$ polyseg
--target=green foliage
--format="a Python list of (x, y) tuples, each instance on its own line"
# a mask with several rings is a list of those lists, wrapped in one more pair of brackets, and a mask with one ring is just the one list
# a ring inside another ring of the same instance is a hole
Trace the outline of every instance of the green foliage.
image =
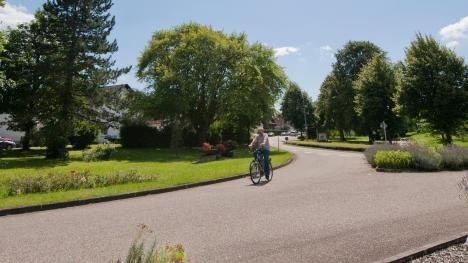
[(17, 29), (12, 29), (6, 33), (6, 41), (2, 55), (3, 59), (0, 65), (0, 70), (4, 72), (8, 81), (1, 92), (3, 99), (2, 103), (10, 116), (8, 123), (9, 129), (25, 132), (22, 143), (23, 149), (25, 150), (29, 149), (30, 143), (39, 115), (42, 104), (46, 102), (42, 100), (44, 90), (41, 79), (42, 66), (41, 65), (41, 49), (39, 37), (36, 31), (32, 29), (36, 26), (34, 25), (19, 25)]
[(72, 144), (75, 149), (83, 149), (87, 148), (90, 144), (94, 142), (99, 133), (99, 127), (87, 121), (81, 121), (74, 124), (74, 129), (73, 134), (69, 139), (70, 143)]
[(363, 143), (356, 143), (346, 142), (336, 141), (322, 142), (318, 142), (314, 140), (306, 140), (304, 141), (288, 141), (288, 144), (296, 145), (300, 146), (311, 147), (329, 149), (337, 150), (350, 151), (356, 151), (361, 152), (365, 151), (368, 147), (370, 145)]
[(41, 193), (63, 191), (86, 188), (92, 188), (103, 187), (111, 185), (142, 182), (155, 179), (155, 177), (147, 176), (143, 176), (132, 170), (129, 172), (117, 172), (111, 175), (92, 175), (88, 171), (81, 173), (72, 170), (69, 174), (63, 173), (55, 173), (51, 172), (45, 175), (35, 176), (26, 175), (7, 180), (6, 184), (8, 196), (22, 195), (32, 193)]
[(451, 50), (441, 45), (433, 37), (418, 34), (406, 52), (406, 56), (403, 67), (403, 77), (399, 91), (398, 101), (401, 106), (401, 111), (411, 117), (426, 121), (430, 126), (431, 130), (438, 132), (443, 136), (444, 143), (452, 144), (452, 135), (462, 124), (468, 117), (468, 69), (464, 62), (463, 58), (459, 57)]
[(289, 121), (293, 126), (295, 128), (301, 131), (305, 131), (305, 124), (310, 125), (315, 125), (316, 123), (313, 104), (311, 99), (305, 91), (301, 90), (297, 83), (291, 82), (283, 98), (281, 109), (282, 115), (286, 121)]
[(162, 30), (155, 33), (147, 47), (143, 52), (139, 60), (138, 73), (139, 78), (147, 82), (151, 87), (146, 99), (145, 107), (150, 118), (163, 119), (171, 121), (177, 120), (181, 122), (181, 126), (194, 130), (200, 143), (206, 139), (210, 125), (216, 121), (230, 124), (225, 126), (238, 134), (247, 132), (258, 123), (271, 117), (274, 109), (274, 103), (286, 85), (286, 78), (282, 69), (275, 62), (273, 51), (260, 44), (249, 45), (244, 34), (235, 34), (227, 35), (220, 31), (216, 31), (209, 27), (192, 23), (182, 25), (169, 30)]
[(407, 169), (413, 167), (412, 157), (410, 153), (406, 151), (398, 150), (393, 150), (391, 151), (377, 151), (374, 158), (375, 160), (375, 164), (378, 168), (397, 169)]
[(397, 136), (397, 129), (400, 125), (397, 117), (393, 111), (395, 105), (393, 98), (396, 91), (396, 82), (394, 70), (386, 58), (382, 54), (374, 57), (360, 71), (358, 79), (354, 82), (355, 90), (355, 109), (360, 119), (361, 128), (368, 134), (370, 143), (374, 141), (373, 133), (380, 131), (379, 125), (384, 120), (388, 126), (387, 133), (388, 138), (393, 138)]
[(335, 54), (336, 61), (333, 65), (333, 71), (325, 81), (321, 89), (322, 93), (318, 100), (322, 100), (321, 104), (326, 106), (324, 117), (329, 119), (324, 120), (333, 126), (341, 132), (340, 137), (344, 141), (344, 132), (356, 128), (358, 123), (354, 100), (355, 95), (355, 91), (353, 87), (353, 82), (358, 79), (359, 74), (362, 68), (376, 55), (381, 55), (385, 53), (377, 46), (371, 42), (363, 41), (350, 41), (340, 50)]
[(147, 147), (160, 148), (166, 148), (170, 146), (171, 136), (171, 129), (167, 127), (161, 130), (147, 126), (145, 123), (131, 122), (122, 124), (120, 131), (121, 143), (124, 148), (143, 148)]
[(402, 150), (402, 148), (400, 146), (392, 144), (376, 144), (367, 148), (364, 152), (364, 154), (368, 162), (372, 167), (376, 167), (375, 156), (377, 152), (388, 151), (393, 151)]
[[(129, 68), (121, 69), (114, 69), (115, 62), (110, 55), (118, 50), (116, 41), (107, 41), (115, 24), (115, 19), (110, 13), (110, 9), (113, 5), (111, 0), (96, 0), (56, 1), (48, 0), (36, 14), (36, 21), (34, 29), (41, 40), (41, 61), (44, 69), (42, 77), (47, 96), (47, 102), (41, 110), (41, 122), (56, 129), (56, 133), (49, 132), (48, 135), (68, 138), (73, 132), (73, 123), (78, 120), (85, 119), (99, 118), (98, 88), (103, 86), (117, 79), (121, 74), (128, 72)], [(48, 149), (46, 157), (53, 158), (59, 157), (64, 158), (66, 154), (66, 144), (56, 142), (49, 137), (46, 141)]]
[(115, 147), (111, 144), (110, 143), (107, 143), (103, 144), (99, 144), (97, 147), (93, 148), (83, 151), (83, 160), (87, 162), (103, 160), (109, 160), (110, 158), (116, 151)]

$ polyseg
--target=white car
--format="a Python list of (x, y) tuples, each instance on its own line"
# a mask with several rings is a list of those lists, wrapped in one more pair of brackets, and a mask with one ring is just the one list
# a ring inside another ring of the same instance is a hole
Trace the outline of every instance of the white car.
[(11, 139), (3, 137), (0, 137), (0, 149), (5, 149), (9, 150), (15, 148), (16, 148), (16, 143)]
[(272, 137), (276, 135), (272, 132), (269, 132), (268, 135), (270, 137)]

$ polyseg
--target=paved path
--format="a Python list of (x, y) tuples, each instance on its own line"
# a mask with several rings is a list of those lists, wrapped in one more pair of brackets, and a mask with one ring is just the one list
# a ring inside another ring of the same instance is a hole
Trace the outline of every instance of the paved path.
[(308, 148), (287, 147), (297, 154), (297, 160), (289, 166), (277, 171), (272, 182), (261, 186), (252, 186), (249, 178), (176, 192), (71, 208), (4, 217), (0, 217), (0, 262), (108, 262), (124, 256), (129, 245), (135, 234), (136, 226), (142, 222), (155, 231), (162, 242), (180, 242), (185, 244), (191, 262), (371, 262), (468, 230), (468, 207), (458, 197), (457, 184), (464, 172), (382, 174), (370, 169), (361, 154)]

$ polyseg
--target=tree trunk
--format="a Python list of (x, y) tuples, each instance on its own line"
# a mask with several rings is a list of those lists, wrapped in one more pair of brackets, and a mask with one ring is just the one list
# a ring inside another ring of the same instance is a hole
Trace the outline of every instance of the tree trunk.
[(445, 132), (445, 136), (444, 143), (446, 145), (451, 145), (452, 143), (452, 137), (450, 133), (451, 132)]
[(26, 151), (30, 150), (30, 144), (32, 132), (33, 128), (29, 127), (27, 127), (24, 132), (25, 132), (25, 134), (22, 139), (22, 149)]
[(342, 142), (346, 141), (344, 133), (344, 130), (341, 129), (340, 132), (340, 141), (344, 141)]
[(369, 144), (374, 144), (374, 136), (372, 132), (369, 132), (368, 135), (369, 140)]

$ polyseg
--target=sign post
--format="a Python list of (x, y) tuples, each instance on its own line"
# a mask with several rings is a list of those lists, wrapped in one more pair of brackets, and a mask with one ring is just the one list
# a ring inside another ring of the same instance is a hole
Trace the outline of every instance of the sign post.
[(382, 121), (380, 125), (380, 126), (384, 131), (384, 135), (385, 143), (387, 143), (387, 141), (386, 128), (389, 126), (384, 122), (386, 121)]
[(278, 153), (280, 150), (280, 137), (278, 134), (277, 138), (278, 146)]

